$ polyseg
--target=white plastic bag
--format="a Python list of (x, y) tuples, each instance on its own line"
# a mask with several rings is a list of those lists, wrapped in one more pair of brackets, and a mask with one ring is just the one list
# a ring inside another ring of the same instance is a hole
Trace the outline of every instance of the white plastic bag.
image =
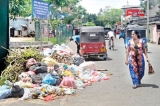
[(69, 66), (67, 70), (72, 72), (75, 76), (76, 75), (79, 73), (77, 72), (81, 70), (82, 69), (77, 66), (73, 64), (70, 66)]
[(96, 62), (85, 62), (79, 65), (81, 66), (78, 66), (84, 70), (82, 71), (88, 70), (89, 71), (93, 71), (91, 70), (97, 71), (97, 69), (95, 63)]
[(24, 95), (20, 98), (17, 100), (26, 100), (31, 98), (32, 97), (32, 93), (31, 93), (30, 89), (26, 88), (24, 88)]
[(78, 79), (76, 81), (75, 79), (75, 84), (78, 90), (79, 89), (84, 89), (86, 87), (84, 83), (83, 84), (82, 80)]

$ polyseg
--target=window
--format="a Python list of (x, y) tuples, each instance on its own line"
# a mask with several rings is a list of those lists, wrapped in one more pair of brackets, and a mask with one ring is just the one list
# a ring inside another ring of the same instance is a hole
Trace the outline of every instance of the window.
[(160, 25), (157, 25), (157, 30), (160, 30)]

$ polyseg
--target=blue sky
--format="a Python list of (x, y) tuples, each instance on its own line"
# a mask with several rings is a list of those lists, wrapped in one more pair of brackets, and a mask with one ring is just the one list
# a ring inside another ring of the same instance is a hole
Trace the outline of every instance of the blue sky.
[[(98, 13), (101, 7), (102, 8), (106, 8), (104, 7), (109, 6), (115, 8), (120, 8), (124, 5), (127, 5), (127, 0), (83, 0), (80, 2), (80, 6), (81, 5), (85, 8), (86, 8), (89, 13)], [(129, 5), (139, 5), (140, 4), (139, 0), (128, 0)]]

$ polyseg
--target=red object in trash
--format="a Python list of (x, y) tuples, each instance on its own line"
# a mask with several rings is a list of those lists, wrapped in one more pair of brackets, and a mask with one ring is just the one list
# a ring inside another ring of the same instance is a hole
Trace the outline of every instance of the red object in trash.
[(55, 99), (56, 98), (52, 95), (49, 95), (45, 97), (44, 100), (45, 101), (50, 101)]

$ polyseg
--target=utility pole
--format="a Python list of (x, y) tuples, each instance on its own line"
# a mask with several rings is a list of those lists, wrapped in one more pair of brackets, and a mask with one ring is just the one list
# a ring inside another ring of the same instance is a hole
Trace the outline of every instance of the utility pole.
[(128, 0), (127, 1), (127, 5), (129, 5), (129, 4)]
[(149, 42), (149, 0), (147, 0), (147, 39)]

